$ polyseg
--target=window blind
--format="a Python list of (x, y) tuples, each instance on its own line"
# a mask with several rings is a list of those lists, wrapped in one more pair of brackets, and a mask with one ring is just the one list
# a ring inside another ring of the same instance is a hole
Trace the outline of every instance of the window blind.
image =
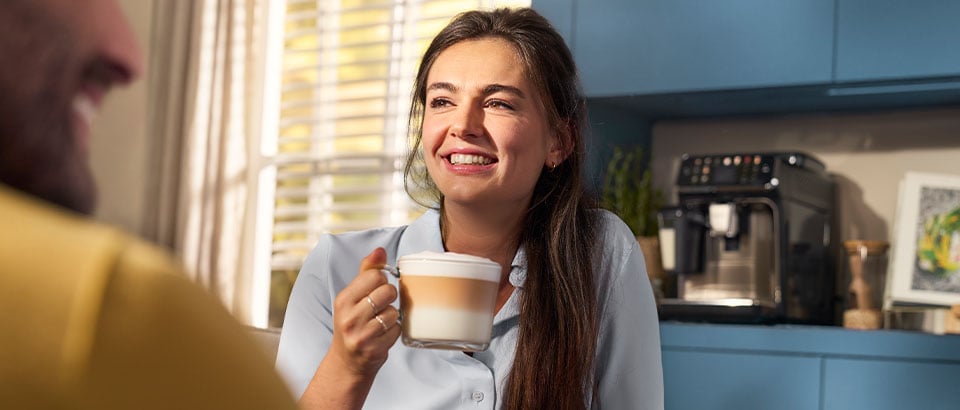
[(408, 142), (407, 117), (412, 84), (420, 58), (431, 40), (457, 13), (471, 9), (530, 5), (528, 0), (287, 0), (283, 20), (282, 62), (279, 68), (279, 113), (275, 135), (265, 139), (267, 146), (264, 163), (275, 176), (275, 188), (260, 193), (273, 196), (264, 202), (273, 206), (271, 232), (257, 232), (272, 236), (269, 264), (271, 282), (269, 325), (279, 327), (290, 289), (304, 258), (322, 234), (406, 224), (422, 212), (405, 194), (403, 184), (403, 168)]

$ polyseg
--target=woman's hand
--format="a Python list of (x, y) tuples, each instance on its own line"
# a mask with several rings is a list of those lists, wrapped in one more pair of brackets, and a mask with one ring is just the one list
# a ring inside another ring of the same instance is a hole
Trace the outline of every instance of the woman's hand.
[(390, 305), (398, 296), (397, 288), (389, 284), (384, 273), (380, 270), (386, 262), (386, 254), (383, 248), (376, 248), (361, 261), (360, 270), (355, 279), (337, 295), (334, 301), (334, 324), (333, 341), (327, 356), (333, 355), (348, 369), (358, 376), (373, 377), (387, 359), (388, 351), (398, 338), (401, 332), (398, 322), (399, 314), (398, 310)]
[(386, 261), (386, 252), (378, 247), (362, 260), (359, 273), (353, 281), (337, 295), (334, 301), (334, 327), (332, 344), (300, 400), (301, 409), (361, 409), (377, 373), (387, 359), (388, 351), (402, 333), (398, 324), (399, 311), (390, 305), (397, 297), (397, 288), (388, 283), (385, 274), (380, 271)]

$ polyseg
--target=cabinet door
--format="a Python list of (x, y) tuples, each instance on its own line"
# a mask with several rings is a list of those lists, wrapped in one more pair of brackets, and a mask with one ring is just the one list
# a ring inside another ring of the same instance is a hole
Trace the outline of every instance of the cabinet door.
[(956, 386), (960, 376), (960, 363), (941, 363), (848, 359), (837, 359), (831, 358), (825, 360), (824, 385), (824, 410), (836, 410), (859, 409), (882, 410), (921, 409), (928, 410), (949, 409), (954, 410), (960, 407), (960, 390)]
[(960, 75), (960, 2), (937, 0), (838, 0), (838, 18), (836, 78), (837, 82), (936, 76)]
[(782, 86), (830, 82), (832, 78), (834, 0), (581, 0), (575, 3), (573, 35), (574, 54), (582, 74), (586, 94), (591, 97)]
[(687, 410), (733, 409), (744, 410), (756, 409), (805, 410), (819, 409), (820, 359), (815, 357), (801, 356), (673, 350), (665, 349), (662, 353), (666, 409)]

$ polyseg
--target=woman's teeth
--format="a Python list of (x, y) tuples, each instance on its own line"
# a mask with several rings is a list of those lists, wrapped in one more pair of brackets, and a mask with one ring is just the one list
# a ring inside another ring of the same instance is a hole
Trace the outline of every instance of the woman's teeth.
[(478, 155), (462, 154), (451, 154), (449, 160), (451, 164), (456, 165), (486, 165), (491, 163), (493, 161), (491, 159), (483, 156)]

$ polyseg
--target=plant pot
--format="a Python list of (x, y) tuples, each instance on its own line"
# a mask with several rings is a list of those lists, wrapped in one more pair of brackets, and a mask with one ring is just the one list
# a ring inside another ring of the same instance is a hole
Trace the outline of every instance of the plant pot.
[(637, 240), (645, 259), (646, 266), (648, 277), (652, 280), (662, 280), (665, 275), (662, 264), (660, 246), (658, 237), (654, 236), (637, 236)]

